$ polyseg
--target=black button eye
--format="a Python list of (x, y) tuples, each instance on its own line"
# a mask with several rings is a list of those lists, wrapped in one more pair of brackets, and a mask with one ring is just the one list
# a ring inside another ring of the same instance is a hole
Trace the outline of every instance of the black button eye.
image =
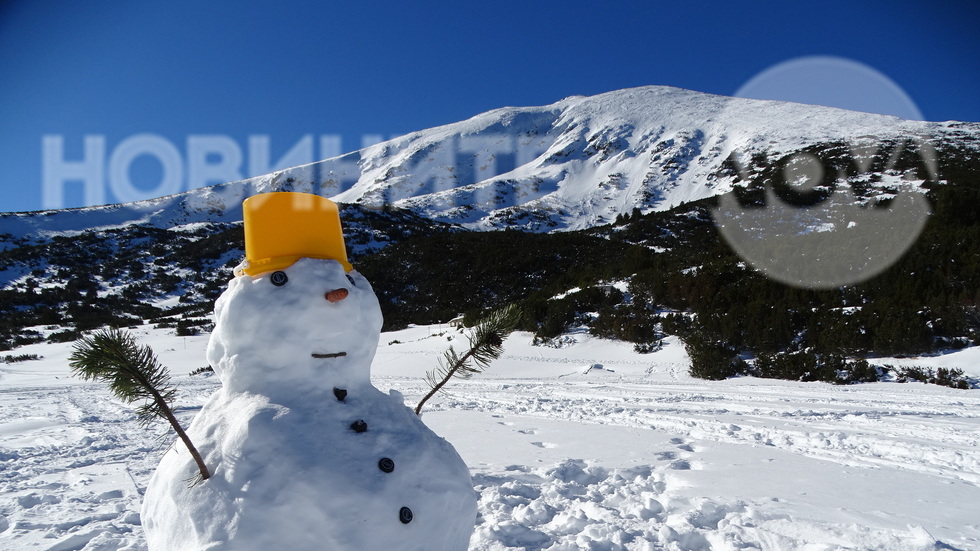
[(270, 279), (274, 286), (280, 286), (284, 285), (288, 281), (288, 277), (285, 272), (281, 271), (277, 271), (272, 274)]
[(356, 286), (356, 283), (352, 276), (351, 276), (348, 274), (346, 274), (347, 279), (349, 280), (352, 285)]

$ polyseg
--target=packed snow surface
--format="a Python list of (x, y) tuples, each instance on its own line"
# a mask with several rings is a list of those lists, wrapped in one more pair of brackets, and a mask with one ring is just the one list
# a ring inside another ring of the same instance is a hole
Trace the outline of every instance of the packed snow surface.
[[(517, 332), (506, 341), (504, 356), (483, 375), (455, 383), (425, 407), (424, 423), (452, 443), (468, 465), (480, 500), (470, 550), (789, 550), (890, 550), (980, 549), (980, 393), (920, 384), (879, 383), (848, 386), (743, 378), (710, 383), (687, 376), (688, 360), (679, 341), (670, 338), (661, 351), (640, 356), (629, 345), (572, 334), (559, 349), (531, 346), (531, 335)], [(0, 548), (7, 550), (146, 551), (139, 513), (149, 478), (174, 439), (162, 424), (147, 430), (139, 427), (132, 407), (117, 402), (104, 386), (71, 378), (66, 363), (70, 345), (48, 344), (20, 348), (12, 354), (40, 354), (41, 360), (0, 365)], [(427, 388), (423, 378), (448, 345), (465, 346), (465, 337), (451, 326), (425, 326), (382, 334), (371, 374), (374, 387), (399, 390), (413, 406)], [(217, 377), (186, 376), (205, 363), (207, 335), (181, 338), (147, 326), (134, 331), (171, 369), (180, 387), (178, 415), (187, 426), (222, 386)], [(980, 375), (980, 349), (972, 348), (949, 355), (887, 362), (960, 367), (973, 376)]]

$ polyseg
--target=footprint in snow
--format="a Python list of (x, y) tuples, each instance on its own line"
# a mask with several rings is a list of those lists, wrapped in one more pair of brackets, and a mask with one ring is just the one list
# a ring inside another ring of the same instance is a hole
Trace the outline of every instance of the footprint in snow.
[(679, 437), (675, 437), (670, 440), (670, 443), (676, 446), (677, 449), (686, 452), (695, 452), (694, 448), (684, 439)]
[(679, 459), (674, 461), (670, 464), (668, 468), (675, 470), (691, 470), (692, 468), (691, 464), (687, 460)]
[(521, 434), (532, 435), (537, 434), (537, 429), (524, 429), (522, 430), (518, 430), (517, 432)]
[(532, 442), (531, 444), (537, 447), (545, 449), (556, 448), (558, 447), (558, 444), (551, 443), (547, 442)]

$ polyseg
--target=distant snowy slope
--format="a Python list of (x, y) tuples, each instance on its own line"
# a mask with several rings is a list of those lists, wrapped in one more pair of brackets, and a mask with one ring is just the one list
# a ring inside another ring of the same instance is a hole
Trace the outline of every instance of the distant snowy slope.
[[(61, 235), (90, 230), (104, 230), (136, 225), (146, 225), (158, 228), (170, 228), (204, 222), (231, 222), (240, 221), (242, 217), (240, 205), (236, 206), (223, 203), (218, 207), (208, 200), (215, 195), (215, 189), (225, 189), (223, 185), (150, 200), (131, 203), (59, 210), (0, 214), (0, 237), (9, 236), (5, 239), (29, 236), (42, 238), (54, 235)], [(230, 184), (238, 189), (240, 185)]]
[(724, 97), (668, 87), (654, 86), (616, 91), (592, 97), (572, 97), (544, 107), (498, 109), (455, 124), (417, 132), (338, 158), (310, 165), (292, 173), (258, 178), (263, 184), (292, 175), (302, 182), (316, 182), (320, 191), (341, 201), (378, 205), (388, 203), (410, 208), (429, 217), (482, 229), (518, 226), (533, 230), (580, 229), (613, 221), (617, 214), (635, 209), (664, 210), (678, 204), (731, 191), (732, 178), (722, 166), (731, 155), (746, 157), (761, 151), (774, 158), (817, 144), (836, 142), (870, 143), (909, 140), (943, 141), (968, 137), (972, 142), (980, 138), (980, 125), (957, 123), (929, 123), (803, 104)]
[(980, 123), (931, 123), (801, 104), (725, 97), (657, 85), (616, 91), (590, 97), (570, 97), (548, 106), (500, 108), (457, 123), (416, 132), (343, 156), (242, 181), (127, 205), (0, 216), (0, 232), (17, 236), (46, 231), (75, 231), (97, 226), (143, 223), (163, 227), (203, 221), (232, 221), (240, 219), (240, 200), (254, 193), (279, 190), (311, 191), (345, 202), (377, 207), (386, 204), (409, 208), (427, 217), (480, 229), (517, 226), (536, 231), (585, 228), (611, 221), (621, 212), (657, 210), (730, 191), (733, 177), (723, 164), (734, 154), (739, 158), (762, 152), (774, 159), (809, 146), (834, 142), (874, 144), (907, 140), (954, 143), (975, 148), (980, 141)]

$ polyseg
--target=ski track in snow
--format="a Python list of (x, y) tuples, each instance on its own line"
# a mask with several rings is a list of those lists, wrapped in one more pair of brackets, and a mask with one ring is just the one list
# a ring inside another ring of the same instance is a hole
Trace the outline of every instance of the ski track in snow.
[(924, 404), (908, 403), (903, 398), (882, 399), (879, 394), (826, 386), (826, 390), (807, 387), (806, 392), (788, 393), (785, 387), (746, 392), (734, 397), (728, 388), (724, 393), (707, 392), (695, 385), (653, 388), (643, 382), (620, 384), (568, 383), (559, 386), (541, 382), (530, 383), (498, 381), (468, 385), (466, 393), (446, 402), (448, 409), (475, 410), (661, 430), (700, 440), (766, 445), (846, 465), (869, 467), (884, 466), (918, 471), (980, 485), (980, 455), (976, 454), (980, 438), (975, 429), (980, 424), (976, 401), (965, 402), (956, 396)]
[[(452, 442), (470, 465), (480, 504), (471, 551), (538, 550), (878, 549), (883, 550), (980, 549), (980, 521), (972, 511), (980, 510), (980, 393), (920, 385), (887, 383), (849, 386), (742, 379), (713, 383), (691, 379), (678, 355), (647, 356), (625, 353), (616, 345), (558, 350), (510, 345), (507, 355), (485, 375), (457, 383), (428, 405), (423, 419)], [(138, 514), (143, 488), (173, 438), (162, 425), (140, 428), (132, 407), (115, 400), (104, 386), (71, 379), (65, 369), (43, 386), (36, 375), (17, 383), (33, 368), (31, 362), (0, 367), (0, 549), (60, 551), (146, 551)], [(422, 375), (447, 344), (441, 337), (379, 348), (375, 386), (398, 389), (412, 405), (425, 389)], [(195, 360), (180, 368), (171, 364), (179, 387), (178, 416), (186, 426), (219, 382), (214, 378), (182, 375), (201, 363)], [(518, 365), (532, 365), (539, 372), (519, 375)], [(855, 484), (855, 496), (836, 495), (849, 484)], [(56, 345), (47, 345), (45, 356), (58, 357)], [(395, 374), (392, 363), (410, 366)]]

